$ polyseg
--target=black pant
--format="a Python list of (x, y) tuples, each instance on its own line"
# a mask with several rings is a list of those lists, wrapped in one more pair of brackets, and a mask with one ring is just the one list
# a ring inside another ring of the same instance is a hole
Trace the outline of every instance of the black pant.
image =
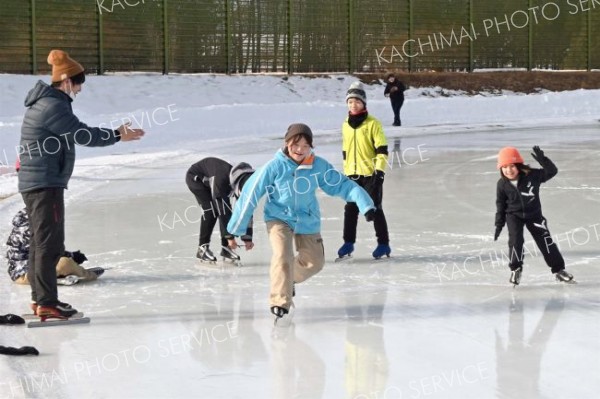
[(394, 116), (394, 124), (400, 126), (401, 124), (400, 115), (400, 111), (404, 101), (404, 97), (397, 99), (391, 99), (391, 105), (393, 110)]
[(199, 241), (199, 245), (210, 244), (210, 239), (218, 219), (221, 236), (221, 246), (227, 246), (228, 244), (226, 237), (227, 233), (227, 225), (231, 217), (231, 206), (229, 198), (221, 198), (213, 199), (212, 194), (210, 189), (202, 184), (188, 184), (189, 189), (193, 193), (202, 209), (203, 214), (200, 225)]
[(507, 228), (509, 236), (509, 253), (510, 261), (509, 266), (512, 271), (522, 266), (524, 256), (523, 252), (524, 240), (524, 225), (528, 229), (535, 241), (537, 246), (542, 254), (546, 263), (551, 269), (552, 273), (557, 273), (565, 268), (565, 263), (563, 258), (559, 251), (558, 247), (553, 241), (550, 233), (547, 227), (547, 220), (541, 215), (525, 220), (515, 215), (507, 214), (506, 219)]
[[(370, 185), (372, 176), (348, 176), (367, 191), (374, 202), (376, 207), (374, 223), (374, 227), (378, 244), (389, 244), (389, 239), (387, 223), (382, 207), (382, 198), (383, 194), (381, 186), (374, 187)], [(353, 202), (349, 202), (345, 204), (344, 215), (344, 225), (343, 238), (345, 242), (355, 243), (359, 211), (358, 206)]]
[(29, 220), (31, 232), (31, 236), (29, 252), (29, 263), (28, 278), (31, 288), (31, 299), (39, 305), (55, 305), (58, 301), (56, 267), (59, 260), (65, 251), (64, 242), (65, 235), (64, 230), (64, 188), (48, 188), (22, 194)]

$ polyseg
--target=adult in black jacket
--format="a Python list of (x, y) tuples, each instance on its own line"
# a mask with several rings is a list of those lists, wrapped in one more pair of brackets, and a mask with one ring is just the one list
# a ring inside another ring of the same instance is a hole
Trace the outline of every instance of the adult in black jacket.
[[(239, 256), (229, 248), (229, 240), (234, 240), (234, 236), (227, 232), (227, 225), (231, 217), (231, 206), (230, 197), (238, 198), (244, 184), (254, 171), (249, 164), (242, 162), (234, 166), (223, 160), (215, 157), (207, 157), (192, 165), (186, 173), (186, 184), (195, 197), (200, 206), (203, 214), (200, 225), (199, 242), (197, 257), (202, 260), (212, 262), (216, 261), (216, 258), (210, 249), (210, 237), (218, 220), (221, 236), (221, 256), (235, 261), (239, 260)], [(250, 225), (245, 235), (241, 237), (247, 250), (252, 249), (252, 225)]]
[(406, 89), (405, 85), (399, 80), (395, 76), (393, 73), (389, 73), (386, 77), (387, 84), (384, 91), (384, 95), (390, 99), (390, 100), (394, 115), (394, 119), (393, 126), (401, 126), (400, 111), (404, 101), (404, 92)]
[(541, 164), (542, 169), (535, 169), (525, 165), (523, 159), (517, 149), (513, 147), (505, 147), (499, 153), (497, 166), (500, 171), (501, 177), (497, 184), (496, 212), (495, 221), (496, 228), (494, 240), (498, 238), (504, 225), (507, 225), (509, 236), (509, 254), (511, 274), (510, 283), (519, 284), (522, 271), (524, 238), (523, 233), (525, 226), (529, 230), (551, 271), (555, 275), (557, 280), (567, 282), (572, 280), (573, 276), (565, 271), (565, 262), (556, 244), (554, 243), (548, 228), (546, 219), (543, 215), (539, 195), (540, 185), (555, 176), (558, 171), (554, 164), (539, 147), (534, 146), (532, 157)]
[(32, 309), (41, 317), (68, 317), (78, 312), (69, 305), (59, 301), (57, 292), (56, 265), (65, 251), (64, 242), (64, 193), (74, 168), (75, 154), (75, 145), (94, 146), (108, 146), (120, 141), (138, 140), (145, 132), (140, 129), (131, 129), (124, 125), (115, 130), (103, 129), (90, 127), (80, 121), (73, 113), (71, 104), (75, 96), (80, 92), (85, 79), (84, 68), (61, 50), (52, 50), (48, 57), (48, 62), (52, 67), (52, 82), (50, 86), (40, 80), (28, 94), (24, 103), (27, 108), (23, 121), (19, 150), (20, 154), (20, 170), (18, 174), (18, 186), (24, 200), (31, 227), (31, 235), (28, 278), (31, 286)]

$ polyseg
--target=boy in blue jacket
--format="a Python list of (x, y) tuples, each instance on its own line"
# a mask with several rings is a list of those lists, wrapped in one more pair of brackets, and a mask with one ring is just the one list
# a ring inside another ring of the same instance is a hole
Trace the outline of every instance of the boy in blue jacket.
[[(245, 234), (247, 226), (260, 199), (266, 194), (267, 198), (264, 208), (264, 217), (273, 252), (270, 269), (271, 286), (270, 301), (271, 312), (279, 318), (287, 314), (293, 303), (294, 284), (303, 282), (320, 271), (325, 264), (323, 242), (320, 232), (320, 222), (321, 216), (316, 194), (317, 187), (332, 196), (337, 196), (347, 201), (355, 202), (368, 221), (373, 221), (375, 210), (374, 203), (366, 191), (334, 168), (328, 161), (313, 154), (313, 135), (311, 129), (305, 124), (297, 123), (289, 126), (284, 139), (286, 145), (276, 153), (274, 158), (255, 172), (245, 184), (227, 227), (228, 232), (235, 236), (241, 236)], [(235, 239), (229, 241), (229, 247), (236, 249)], [(294, 257), (294, 243), (298, 254)]]

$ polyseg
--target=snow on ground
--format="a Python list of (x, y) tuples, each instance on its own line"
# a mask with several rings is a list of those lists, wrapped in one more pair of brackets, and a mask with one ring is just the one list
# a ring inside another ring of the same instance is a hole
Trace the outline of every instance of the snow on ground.
[[(600, 257), (599, 90), (525, 95), (516, 94), (442, 97), (437, 88), (409, 90), (402, 114), (403, 128), (391, 128), (392, 114), (381, 85), (368, 86), (368, 110), (382, 120), (392, 148), (397, 140), (400, 148), (391, 154), (384, 199), (394, 258), (377, 263), (368, 258), (375, 244), (372, 228), (361, 220), (355, 261), (342, 264), (332, 263), (340, 243), (343, 201), (322, 195), (323, 234), (328, 261), (322, 273), (298, 286), (293, 327), (274, 330), (268, 311), (268, 262), (270, 252), (261, 214), (257, 213), (256, 249), (243, 254), (244, 268), (200, 265), (195, 258), (199, 212), (183, 181), (187, 167), (206, 155), (219, 156), (232, 162), (245, 161), (257, 166), (271, 158), (290, 122), (307, 122), (316, 133), (316, 152), (341, 167), (339, 127), (345, 115), (344, 95), (353, 77), (318, 78), (255, 76), (90, 76), (74, 105), (76, 114), (88, 125), (118, 125), (123, 117), (148, 130), (143, 141), (96, 149), (78, 148), (78, 163), (67, 194), (67, 248), (80, 249), (90, 258), (89, 266), (111, 267), (97, 282), (59, 288), (60, 296), (93, 318), (91, 325), (35, 329), (1, 327), (0, 345), (38, 347), (41, 357), (0, 358), (0, 398), (170, 398), (421, 398), (597, 398), (600, 368), (599, 268)], [(492, 241), (497, 150), (506, 145), (519, 146), (528, 163), (530, 146), (540, 145), (559, 167), (559, 174), (541, 189), (544, 212), (578, 285), (557, 285), (530, 240), (522, 285), (513, 290), (508, 283), (508, 270), (501, 254), (506, 250), (506, 231), (497, 242)], [(0, 182), (0, 239), (7, 237), (12, 216), (22, 205), (13, 170), (25, 94), (39, 77), (0, 75), (0, 146), (5, 167)], [(23, 313), (28, 305), (28, 288), (13, 285), (6, 274), (0, 281), (0, 313)]]

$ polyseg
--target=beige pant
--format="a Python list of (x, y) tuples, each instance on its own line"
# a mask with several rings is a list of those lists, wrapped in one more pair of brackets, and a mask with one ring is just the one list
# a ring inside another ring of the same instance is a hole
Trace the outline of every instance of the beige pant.
[[(63, 277), (69, 275), (75, 275), (79, 277), (89, 281), (96, 280), (98, 276), (94, 273), (87, 270), (78, 264), (72, 259), (68, 257), (61, 257), (56, 267), (56, 271), (57, 277)], [(27, 274), (14, 281), (18, 284), (29, 285)]]
[[(271, 288), (270, 297), (270, 305), (282, 307), (289, 309), (292, 304), (293, 283), (301, 283), (321, 271), (325, 262), (323, 242), (320, 234), (295, 234), (287, 224), (277, 221), (267, 222), (267, 229), (273, 252), (270, 269)], [(294, 257), (294, 242), (298, 253)]]

